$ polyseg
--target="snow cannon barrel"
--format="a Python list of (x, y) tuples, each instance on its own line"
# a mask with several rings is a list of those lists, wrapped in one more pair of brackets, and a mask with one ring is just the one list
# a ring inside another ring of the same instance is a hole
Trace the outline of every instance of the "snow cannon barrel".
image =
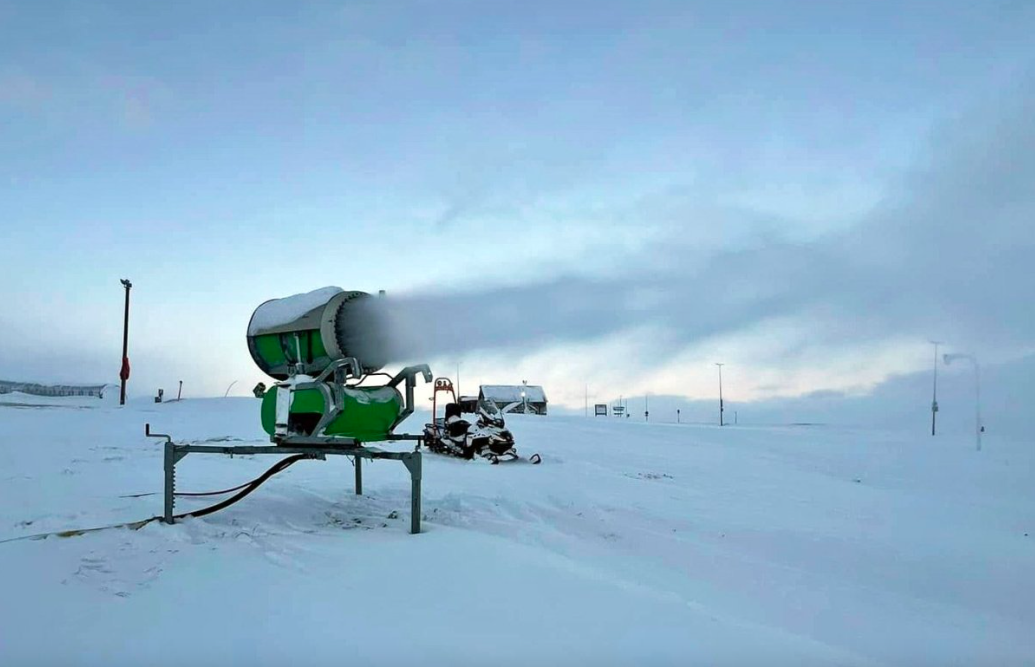
[(319, 374), (333, 362), (346, 357), (355, 357), (365, 372), (375, 372), (387, 363), (387, 338), (378, 298), (362, 291), (345, 291), (338, 287), (327, 287), (307, 293), (266, 301), (255, 310), (248, 325), (247, 338), (250, 354), (259, 368), (272, 377), (281, 380), (288, 378), (292, 370), (314, 376)]

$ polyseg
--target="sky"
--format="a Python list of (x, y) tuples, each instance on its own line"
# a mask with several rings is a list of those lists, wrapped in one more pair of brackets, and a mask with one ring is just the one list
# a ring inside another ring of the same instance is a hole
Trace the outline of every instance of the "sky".
[(147, 396), (180, 380), (191, 395), (245, 393), (262, 378), (243, 341), (249, 315), (260, 302), (329, 285), (388, 294), (400, 307), (398, 330), (410, 357), (467, 383), (541, 383), (559, 408), (647, 393), (704, 401), (716, 394), (716, 361), (722, 361), (728, 399), (761, 405), (815, 395), (869, 397), (933, 365), (930, 338), (1004, 368), (1035, 353), (1033, 214), (1035, 210), (1035, 5), (1025, 2), (395, 2), (246, 3), (0, 2), (0, 304), (0, 379), (116, 382), (121, 351), (122, 277), (133, 280), (130, 393)]

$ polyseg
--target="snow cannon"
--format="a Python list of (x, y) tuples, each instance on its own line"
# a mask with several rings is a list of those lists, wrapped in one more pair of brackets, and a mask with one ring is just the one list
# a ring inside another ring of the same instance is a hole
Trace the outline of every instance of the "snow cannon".
[(383, 325), (382, 309), (378, 307), (378, 298), (362, 291), (345, 291), (338, 287), (326, 287), (311, 292), (267, 301), (256, 308), (249, 323), (247, 337), (250, 354), (259, 368), (275, 379), (284, 380), (297, 373), (317, 375), (334, 362), (346, 358), (356, 358), (365, 372), (378, 372), (387, 362), (387, 339)]
[[(394, 377), (378, 372), (388, 361), (387, 331), (378, 298), (360, 291), (345, 291), (337, 287), (327, 287), (310, 292), (264, 302), (254, 312), (248, 325), (247, 338), (249, 350), (258, 367), (278, 381), (263, 396), (261, 419), (264, 429), (277, 444), (311, 444), (322, 439), (344, 438), (357, 443), (392, 439), (394, 428), (413, 412), (413, 392), (417, 375), (423, 375), (426, 382), (432, 381), (431, 373), (426, 365), (407, 367)], [(390, 377), (389, 382), (378, 385), (363, 384), (372, 376)], [(405, 387), (405, 398), (399, 387)]]

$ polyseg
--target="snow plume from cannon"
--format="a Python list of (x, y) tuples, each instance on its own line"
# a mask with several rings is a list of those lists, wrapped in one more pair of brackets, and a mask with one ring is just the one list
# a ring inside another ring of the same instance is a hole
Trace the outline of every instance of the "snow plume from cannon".
[[(588, 341), (645, 326), (660, 330), (671, 343), (683, 343), (746, 326), (763, 316), (779, 314), (794, 306), (786, 289), (742, 290), (736, 286), (738, 268), (751, 264), (752, 254), (730, 257), (727, 266), (713, 264), (696, 274), (680, 273), (628, 276), (618, 279), (597, 279), (567, 275), (548, 281), (484, 291), (390, 296), (385, 302), (385, 320), (390, 323), (393, 352), (411, 358), (425, 358), (480, 349), (507, 349), (532, 352), (544, 345)], [(789, 255), (801, 249), (788, 248), (788, 265), (783, 270), (786, 282), (793, 280), (802, 260)]]
[(631, 354), (645, 363), (661, 360), (706, 337), (737, 332), (778, 317), (797, 321), (806, 341), (846, 344), (906, 335), (925, 340), (935, 330), (961, 346), (1000, 346), (1017, 352), (1035, 346), (1035, 310), (1029, 306), (1035, 294), (1035, 101), (1030, 84), (1019, 99), (988, 112), (962, 117), (935, 135), (921, 167), (911, 171), (883, 202), (850, 230), (805, 245), (779, 241), (717, 253), (701, 263), (686, 261), (692, 249), (674, 242), (632, 255), (616, 255), (613, 265), (623, 267), (622, 274), (605, 278), (567, 275), (530, 283), (469, 291), (428, 291), (390, 294), (385, 304), (394, 355), (416, 360), (480, 349), (536, 350), (545, 345), (590, 341), (633, 330), (653, 330)]

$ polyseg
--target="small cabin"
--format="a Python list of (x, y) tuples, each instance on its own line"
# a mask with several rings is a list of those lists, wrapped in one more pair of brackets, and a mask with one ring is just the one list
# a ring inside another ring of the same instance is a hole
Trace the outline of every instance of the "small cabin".
[(478, 398), (479, 402), (493, 401), (502, 413), (524, 413), (540, 415), (546, 415), (548, 402), (542, 386), (524, 385), (480, 385)]

